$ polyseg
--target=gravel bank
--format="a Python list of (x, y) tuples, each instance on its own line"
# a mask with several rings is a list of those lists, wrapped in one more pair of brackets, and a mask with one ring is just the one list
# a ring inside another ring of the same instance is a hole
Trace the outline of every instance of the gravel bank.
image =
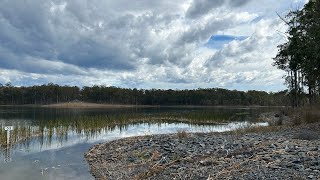
[(85, 156), (90, 166), (90, 171), (96, 179), (102, 179), (207, 179), (313, 179), (320, 179), (320, 124), (316, 123), (292, 128), (283, 126), (273, 132), (253, 133), (245, 134), (211, 133), (203, 134), (199, 133), (191, 134), (185, 133), (166, 135), (160, 135), (137, 137), (122, 139), (94, 146)]

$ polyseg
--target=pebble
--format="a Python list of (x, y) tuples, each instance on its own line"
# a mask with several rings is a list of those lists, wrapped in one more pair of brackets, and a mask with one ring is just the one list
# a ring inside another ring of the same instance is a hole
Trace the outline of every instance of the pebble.
[(278, 147), (274, 144), (271, 144), (270, 147), (271, 148), (275, 148)]
[(316, 140), (302, 140), (293, 138), (296, 131), (303, 131), (300, 129), (288, 129), (281, 131), (266, 133), (255, 133), (242, 135), (222, 134), (189, 134), (181, 139), (176, 134), (135, 137), (117, 140), (94, 146), (85, 156), (90, 166), (90, 172), (98, 179), (153, 179), (157, 180), (164, 179), (274, 179), (294, 179), (297, 177), (304, 179), (320, 179), (320, 154), (319, 149), (320, 145), (320, 141)]
[(308, 178), (313, 179), (315, 177), (313, 175), (309, 175)]

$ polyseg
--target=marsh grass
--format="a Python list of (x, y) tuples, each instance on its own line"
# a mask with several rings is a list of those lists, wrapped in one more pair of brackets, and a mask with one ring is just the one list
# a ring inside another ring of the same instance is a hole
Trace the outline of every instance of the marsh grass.
[[(202, 116), (198, 121), (197, 116), (193, 115), (189, 116), (183, 116), (176, 114), (170, 115), (165, 113), (156, 115), (137, 114), (123, 113), (125, 114), (89, 116), (86, 116), (59, 118), (49, 120), (45, 119), (39, 119), (32, 124), (26, 124), (22, 126), (13, 123), (14, 129), (11, 133), (10, 139), (12, 144), (15, 144), (19, 142), (28, 142), (33, 137), (37, 137), (42, 146), (43, 143), (50, 145), (54, 137), (60, 142), (67, 141), (70, 132), (75, 132), (76, 134), (85, 135), (87, 138), (94, 137), (99, 134), (103, 131), (113, 130), (118, 127), (121, 130), (126, 129), (130, 124), (149, 123), (147, 124), (162, 123), (178, 123), (185, 122), (191, 124), (213, 124), (217, 121), (222, 121), (220, 116), (199, 115)], [(5, 146), (7, 142), (7, 137), (6, 131), (2, 128), (0, 128), (0, 146)], [(220, 120), (216, 120), (217, 117)]]
[[(248, 113), (233, 113), (221, 111), (221, 112), (207, 110), (203, 111), (162, 112), (152, 113), (141, 113), (131, 112), (117, 113), (105, 115), (91, 115), (69, 116), (64, 117), (59, 116), (55, 119), (39, 118), (35, 120), (30, 124), (18, 125), (20, 124), (13, 124), (14, 129), (11, 133), (11, 140), (12, 144), (22, 143), (27, 146), (32, 138), (37, 138), (41, 145), (45, 144), (50, 145), (53, 140), (57, 140), (61, 143), (68, 140), (69, 134), (70, 132), (85, 136), (88, 139), (96, 136), (104, 131), (114, 130), (114, 129), (119, 128), (120, 130), (127, 129), (129, 125), (143, 123), (151, 124), (170, 123), (185, 123), (197, 125), (211, 125), (225, 123), (236, 120), (246, 120)], [(0, 146), (6, 146), (6, 133), (3, 128), (0, 128)], [(177, 133), (179, 138), (183, 138), (187, 136), (187, 132), (183, 131)]]
[(0, 129), (0, 146), (1, 146), (5, 145), (7, 140), (6, 135), (6, 133), (4, 129)]
[[(30, 126), (22, 126), (16, 125), (18, 126), (14, 126), (14, 128), (10, 133), (10, 138), (9, 136), (10, 142), (10, 144), (13, 145), (17, 144), (18, 142), (22, 144), (20, 145), (26, 145), (26, 143), (30, 143), (27, 141), (31, 139), (30, 138), (38, 134), (38, 131)], [(2, 128), (0, 128), (0, 147), (5, 148), (7, 145), (7, 132)]]

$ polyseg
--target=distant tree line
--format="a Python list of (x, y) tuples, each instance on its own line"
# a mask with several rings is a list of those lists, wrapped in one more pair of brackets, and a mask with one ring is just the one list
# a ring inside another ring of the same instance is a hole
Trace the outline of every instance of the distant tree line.
[(80, 88), (76, 86), (58, 86), (60, 85), (50, 83), (46, 85), (25, 87), (14, 87), (9, 83), (5, 85), (0, 85), (0, 104), (11, 105), (36, 104), (50, 104), (76, 101), (80, 101), (96, 103), (117, 104), (144, 105), (214, 105), (259, 105), (263, 106), (282, 105), (287, 105), (289, 101), (286, 95), (287, 91), (283, 91), (275, 93), (269, 93), (262, 91), (246, 91), (248, 92), (234, 90), (230, 90), (218, 88), (187, 90), (170, 90), (152, 89), (148, 90), (142, 89), (131, 89), (115, 87), (98, 86), (86, 87)]
[(274, 60), (274, 65), (287, 72), (285, 79), (289, 89), (289, 93), (291, 101), (291, 105), (294, 107), (298, 107), (306, 103), (306, 99), (309, 104), (315, 104), (320, 93), (320, 0), (310, 0), (302, 9), (289, 12), (284, 18), (280, 17), (289, 27), (287, 33), (287, 42), (278, 46), (278, 53)]

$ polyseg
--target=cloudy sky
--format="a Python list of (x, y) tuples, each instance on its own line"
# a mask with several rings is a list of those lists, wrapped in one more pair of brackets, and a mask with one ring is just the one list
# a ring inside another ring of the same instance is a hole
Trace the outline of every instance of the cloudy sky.
[(272, 58), (277, 54), (277, 45), (284, 42), (285, 38), (281, 32), (286, 32), (286, 27), (277, 16), (277, 12), (283, 16), (291, 9), (302, 8), (306, 0), (206, 0), (56, 0), (0, 0), (0, 83), (4, 84), (9, 82), (17, 86), (25, 86), (42, 84), (51, 82), (64, 85), (90, 86), (94, 84), (101, 85), (135, 88), (190, 89), (216, 87), (231, 89), (246, 90), (253, 89), (271, 91), (277, 91), (285, 88), (282, 77), (284, 73), (272, 66)]

